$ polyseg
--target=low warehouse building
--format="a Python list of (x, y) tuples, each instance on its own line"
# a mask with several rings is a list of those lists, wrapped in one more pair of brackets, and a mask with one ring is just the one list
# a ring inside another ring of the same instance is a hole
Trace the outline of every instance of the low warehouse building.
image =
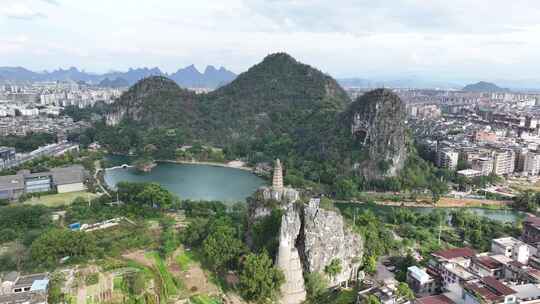
[(56, 168), (51, 170), (53, 178), (53, 184), (57, 187), (57, 193), (66, 193), (71, 192), (82, 191), (86, 189), (84, 182), (86, 174), (84, 168), (80, 165), (69, 166), (71, 167), (60, 168)]

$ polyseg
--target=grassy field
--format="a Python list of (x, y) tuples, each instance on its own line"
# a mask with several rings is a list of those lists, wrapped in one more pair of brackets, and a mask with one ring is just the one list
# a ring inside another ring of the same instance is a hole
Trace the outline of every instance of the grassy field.
[(169, 271), (163, 260), (158, 253), (149, 253), (150, 256), (154, 258), (155, 264), (157, 270), (163, 286), (164, 288), (165, 295), (168, 299), (169, 296), (177, 295), (178, 291), (177, 285), (172, 275)]
[(90, 198), (91, 199), (96, 197), (96, 194), (85, 191), (81, 191), (77, 192), (64, 193), (58, 194), (44, 195), (40, 197), (34, 197), (25, 202), (25, 204), (36, 205), (44, 205), (50, 207), (57, 207), (71, 204), (76, 197), (82, 197), (86, 199)]
[(205, 295), (198, 295), (190, 298), (190, 301), (195, 304), (222, 304), (220, 303), (222, 302), (217, 299), (209, 297)]
[(521, 180), (513, 180), (510, 185), (511, 188), (518, 191), (525, 191), (529, 190), (531, 191), (540, 192), (540, 181), (538, 181), (534, 183)]
[(179, 263), (180, 268), (182, 271), (186, 271), (188, 270), (190, 265), (193, 261), (193, 257), (191, 253), (191, 252), (181, 251), (183, 252), (176, 257), (176, 258), (178, 265)]

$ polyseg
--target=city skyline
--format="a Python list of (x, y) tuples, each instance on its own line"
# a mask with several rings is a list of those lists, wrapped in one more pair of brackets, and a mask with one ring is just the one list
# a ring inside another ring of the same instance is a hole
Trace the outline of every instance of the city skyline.
[(200, 71), (207, 65), (224, 66), (236, 73), (241, 73), (270, 53), (283, 51), (338, 78), (351, 77), (379, 78), (418, 77), (444, 81), (513, 79), (518, 80), (537, 80), (536, 71), (540, 64), (540, 60), (535, 53), (540, 43), (534, 39), (540, 32), (540, 24), (537, 20), (540, 4), (529, 1), (515, 1), (511, 4), (503, 1), (455, 1), (451, 3), (436, 1), (340, 1), (331, 4), (324, 1), (283, 1), (237, 0), (220, 3), (213, 1), (182, 2), (161, 0), (159, 4), (142, 2), (135, 5), (126, 1), (94, 1), (91, 6), (81, 1), (41, 0), (3, 0), (0, 15), (0, 66), (21, 66), (33, 70), (52, 70), (74, 66), (89, 72), (101, 73), (113, 70), (126, 70), (132, 67), (158, 67), (169, 74), (179, 67), (195, 64)]

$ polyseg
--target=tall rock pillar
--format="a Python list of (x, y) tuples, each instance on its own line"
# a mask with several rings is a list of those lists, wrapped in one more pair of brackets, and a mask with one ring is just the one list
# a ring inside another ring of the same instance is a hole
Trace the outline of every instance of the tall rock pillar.
[(296, 240), (299, 234), (302, 225), (300, 215), (293, 204), (289, 204), (286, 209), (282, 217), (282, 221), (280, 229), (280, 236), (277, 263), (278, 268), (284, 273), (285, 281), (281, 289), (281, 298), (279, 303), (284, 304), (299, 304), (305, 301), (306, 297), (303, 274), (303, 269), (298, 250), (295, 246)]

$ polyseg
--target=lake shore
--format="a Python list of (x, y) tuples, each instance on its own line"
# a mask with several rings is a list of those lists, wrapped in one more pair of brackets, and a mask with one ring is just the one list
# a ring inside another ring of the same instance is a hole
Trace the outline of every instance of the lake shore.
[(182, 164), (203, 165), (229, 168), (242, 170), (250, 172), (254, 172), (254, 168), (246, 166), (243, 162), (239, 162), (235, 164), (230, 164), (236, 161), (232, 161), (228, 163), (211, 162), (205, 161), (191, 161), (171, 160), (160, 160), (155, 162)]

